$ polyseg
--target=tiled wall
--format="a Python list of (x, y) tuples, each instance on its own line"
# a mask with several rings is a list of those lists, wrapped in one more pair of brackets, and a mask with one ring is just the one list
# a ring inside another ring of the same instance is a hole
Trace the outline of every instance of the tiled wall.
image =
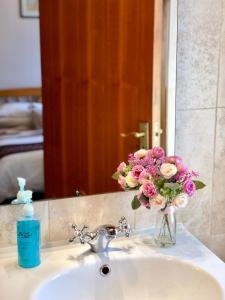
[[(201, 178), (206, 182), (207, 187), (191, 200), (188, 207), (179, 213), (179, 220), (185, 224), (187, 228), (219, 256), (225, 260), (225, 134), (225, 13), (225, 0), (179, 0), (178, 17), (177, 98), (176, 125), (176, 154), (184, 157), (187, 164), (201, 173)], [(122, 192), (69, 199), (45, 201), (35, 204), (36, 210), (41, 219), (42, 229), (42, 244), (47, 245), (49, 241), (67, 240), (71, 233), (69, 229), (69, 223), (75, 222), (80, 226), (87, 224), (92, 229), (100, 224), (107, 223), (112, 223), (116, 224), (120, 216), (125, 215), (133, 228), (143, 228), (154, 224), (156, 212), (147, 210), (142, 207), (135, 212), (131, 210), (130, 203), (132, 196), (132, 192)], [(15, 222), (21, 208), (17, 206), (0, 208), (0, 248), (16, 244)]]
[(176, 154), (184, 157), (187, 162), (194, 168), (200, 171), (201, 177), (207, 184), (207, 188), (199, 193), (187, 210), (182, 212), (181, 216), (189, 230), (192, 232), (220, 257), (225, 260), (225, 143), (225, 0), (179, 0), (178, 15), (178, 45), (177, 68), (177, 97), (176, 120)]
[[(125, 216), (132, 229), (137, 229), (147, 227), (155, 223), (155, 213), (142, 207), (138, 212), (131, 210), (131, 203), (134, 193), (132, 192), (119, 192), (117, 193), (112, 193), (97, 195), (63, 199), (57, 200), (34, 202), (35, 211), (41, 222), (42, 242), (42, 246), (47, 246), (49, 242), (64, 241), (66, 242), (73, 233), (71, 229), (71, 225), (74, 221), (79, 226), (88, 225), (91, 231), (93, 230), (98, 226), (102, 224), (118, 224), (118, 221), (121, 216)], [(18, 205), (12, 206), (0, 206), (0, 248), (16, 245), (16, 220), (21, 214), (22, 206)]]

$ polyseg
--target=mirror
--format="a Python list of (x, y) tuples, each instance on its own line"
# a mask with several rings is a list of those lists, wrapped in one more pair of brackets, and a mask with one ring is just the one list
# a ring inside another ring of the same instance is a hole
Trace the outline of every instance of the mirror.
[[(175, 96), (175, 72), (171, 73), (176, 63), (176, 32), (170, 29), (176, 26), (176, 18), (172, 18), (171, 0), (151, 1), (147, 0), (101, 1), (59, 1), (53, 6), (47, 1), (40, 1), (39, 6), (37, 0), (16, 1), (12, 3), (5, 0), (0, 3), (0, 38), (2, 47), (0, 58), (0, 204), (6, 204), (15, 198), (18, 190), (17, 177), (27, 178), (26, 188), (34, 192), (33, 199), (35, 200), (110, 192), (119, 190), (118, 186), (111, 178), (119, 162), (127, 159), (128, 154), (142, 148), (148, 148), (154, 145), (163, 145), (171, 154), (173, 147), (173, 138), (174, 122), (173, 117), (168, 123), (168, 102), (172, 115)], [(169, 48), (171, 60), (167, 59)]]

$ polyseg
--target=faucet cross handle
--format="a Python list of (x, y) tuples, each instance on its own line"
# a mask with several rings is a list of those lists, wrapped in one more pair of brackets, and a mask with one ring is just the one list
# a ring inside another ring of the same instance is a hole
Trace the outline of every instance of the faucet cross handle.
[(125, 217), (123, 215), (119, 221), (118, 231), (122, 233), (125, 233), (125, 236), (128, 237), (130, 236), (131, 230), (129, 225)]
[(72, 243), (77, 238), (79, 238), (80, 242), (83, 244), (89, 241), (92, 238), (89, 235), (86, 231), (86, 228), (87, 230), (88, 226), (83, 226), (80, 230), (76, 224), (72, 224), (72, 226), (71, 226), (74, 231), (74, 236), (68, 241)]

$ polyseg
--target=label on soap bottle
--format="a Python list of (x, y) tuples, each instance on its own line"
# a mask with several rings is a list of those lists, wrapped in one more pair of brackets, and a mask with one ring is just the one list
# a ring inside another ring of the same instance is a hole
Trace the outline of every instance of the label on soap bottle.
[(39, 265), (40, 263), (40, 221), (37, 219), (23, 219), (17, 221), (17, 236), (18, 258), (18, 265), (24, 268), (31, 268)]

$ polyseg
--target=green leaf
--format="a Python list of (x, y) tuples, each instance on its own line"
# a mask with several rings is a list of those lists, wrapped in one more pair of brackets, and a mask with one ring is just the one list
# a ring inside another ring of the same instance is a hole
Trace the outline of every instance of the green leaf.
[(156, 179), (158, 180), (154, 180), (154, 185), (156, 186), (158, 194), (160, 191), (160, 189), (162, 189), (164, 185), (165, 181), (165, 179)]
[(127, 165), (124, 170), (124, 174), (127, 175), (132, 169), (131, 165)]
[(119, 172), (115, 172), (112, 176), (112, 179), (116, 180), (120, 179), (119, 178), (120, 173)]
[(192, 181), (195, 183), (196, 189), (196, 190), (204, 188), (206, 186), (203, 182), (196, 180)]
[(145, 204), (147, 209), (150, 209), (149, 202), (149, 198), (147, 197), (142, 193), (140, 197), (140, 200), (142, 204)]
[(133, 210), (134, 208), (134, 210), (139, 208), (141, 205), (140, 201), (138, 200), (137, 196), (135, 196), (132, 201), (131, 204)]
[(172, 190), (176, 190), (179, 189), (179, 184), (177, 183), (164, 183), (164, 188), (168, 188)]

